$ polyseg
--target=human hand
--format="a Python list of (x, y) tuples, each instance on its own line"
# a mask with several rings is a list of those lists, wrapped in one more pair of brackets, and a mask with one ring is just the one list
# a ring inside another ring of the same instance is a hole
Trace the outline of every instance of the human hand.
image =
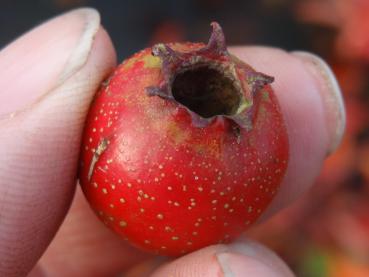
[[(216, 245), (205, 248), (175, 260), (168, 260), (150, 255), (133, 248), (104, 227), (92, 212), (76, 184), (76, 176), (81, 134), (88, 107), (98, 86), (116, 64), (116, 55), (108, 34), (101, 26), (97, 12), (91, 9), (79, 9), (51, 20), (18, 39), (0, 52), (0, 141), (1, 145), (0, 152), (0, 276), (23, 276), (32, 270), (29, 276), (115, 276), (123, 272), (128, 276), (145, 276), (151, 273), (155, 276), (219, 276), (228, 273), (232, 276), (290, 276), (291, 272), (281, 259), (264, 247), (256, 243), (242, 239), (229, 245)], [(340, 92), (330, 71), (315, 58), (305, 54), (291, 54), (278, 49), (257, 47), (237, 47), (229, 50), (256, 68), (275, 77), (274, 88), (286, 120), (290, 143), (290, 161), (286, 176), (279, 193), (263, 216), (264, 220), (291, 203), (311, 186), (320, 169), (324, 158), (336, 148), (342, 136), (345, 120), (345, 116)]]

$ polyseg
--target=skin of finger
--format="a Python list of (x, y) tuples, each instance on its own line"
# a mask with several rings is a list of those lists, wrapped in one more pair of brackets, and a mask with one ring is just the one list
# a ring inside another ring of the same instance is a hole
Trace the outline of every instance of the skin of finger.
[[(151, 277), (167, 276), (184, 277), (190, 276), (195, 277), (200, 276), (204, 277), (211, 276), (256, 276), (260, 277), (265, 276), (294, 276), (287, 266), (278, 256), (268, 249), (255, 242), (242, 240), (229, 245), (215, 245), (207, 247), (179, 258), (173, 261), (164, 264), (150, 274)], [(141, 275), (144, 276), (149, 276), (149, 275)]]
[(152, 257), (129, 245), (123, 240), (108, 229), (100, 222), (89, 206), (80, 188), (81, 187), (77, 187), (76, 195), (70, 210), (66, 218), (54, 239), (41, 259), (38, 265), (47, 276), (60, 276), (79, 277), (88, 276), (92, 277), (107, 276), (114, 276), (126, 270), (134, 264), (138, 263), (145, 259)]
[(171, 260), (167, 257), (159, 256), (158, 257), (150, 259), (145, 260), (139, 263), (137, 263), (130, 267), (128, 270), (124, 271), (123, 275), (118, 275), (121, 277), (136, 277), (149, 276), (159, 267), (169, 260)]
[(1, 186), (2, 192), (0, 210), (1, 215), (0, 250), (0, 272), (6, 276), (23, 276), (32, 268), (43, 252), (56, 232), (68, 209), (74, 192), (81, 133), (89, 105), (93, 95), (101, 82), (117, 63), (115, 53), (108, 35), (101, 27), (96, 34), (89, 57), (81, 69), (59, 86), (46, 94), (38, 101), (16, 115), (0, 121), (0, 140), (2, 144), (0, 159)]
[[(53, 89), (58, 78), (62, 73), (63, 67), (74, 49), (76, 39), (70, 39), (80, 35), (86, 26), (80, 23), (80, 17), (73, 15), (73, 12), (65, 15), (54, 18), (48, 22), (32, 30), (10, 44), (0, 52), (0, 64), (1, 72), (0, 85), (1, 89), (0, 94), (2, 101), (0, 103), (0, 115), (11, 113), (30, 102), (36, 100), (39, 94), (40, 86), (42, 86), (45, 92)], [(45, 64), (43, 61), (48, 58), (48, 70), (45, 72)], [(67, 23), (70, 26), (74, 26), (74, 28), (59, 28)], [(67, 36), (69, 39), (59, 39)], [(27, 83), (27, 90), (23, 89)], [(54, 30), (54, 32), (50, 34), (50, 30)], [(49, 49), (52, 48), (52, 53)]]
[(150, 277), (169, 276), (174, 276), (179, 277), (190, 276), (194, 277), (199, 276), (207, 277), (205, 276), (223, 276), (223, 272), (220, 266), (217, 261), (216, 257), (216, 253), (227, 251), (227, 247), (224, 245), (217, 245), (215, 246), (210, 246), (199, 250), (164, 264), (151, 273)]
[(260, 219), (263, 220), (274, 214), (279, 210), (287, 206), (297, 199), (301, 194), (310, 188), (319, 174), (326, 155), (329, 142), (329, 138), (325, 124), (325, 120), (324, 109), (321, 96), (317, 82), (305, 67), (301, 61), (292, 55), (282, 50), (273, 48), (261, 47), (235, 47), (231, 49), (231, 53), (253, 66), (256, 70), (275, 77), (275, 81), (271, 84), (277, 97), (285, 120), (289, 141), (289, 159), (287, 171), (278, 193), (271, 204)]

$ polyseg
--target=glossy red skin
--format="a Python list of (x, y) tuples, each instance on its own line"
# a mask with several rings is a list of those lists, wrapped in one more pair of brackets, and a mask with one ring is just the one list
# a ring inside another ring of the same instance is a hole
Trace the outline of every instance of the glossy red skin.
[[(92, 208), (103, 222), (121, 236), (140, 248), (160, 254), (176, 256), (213, 244), (228, 242), (236, 237), (255, 221), (265, 209), (274, 197), (285, 173), (288, 161), (288, 140), (285, 125), (276, 99), (270, 86), (266, 86), (256, 94), (253, 105), (252, 130), (240, 129), (239, 135), (234, 131), (235, 123), (228, 119), (217, 119), (209, 125), (203, 128), (195, 127), (187, 110), (181, 104), (154, 96), (148, 96), (145, 89), (150, 86), (158, 86), (163, 77), (161, 72), (159, 58), (151, 56), (151, 49), (145, 49), (124, 62), (115, 71), (96, 96), (89, 113), (83, 139), (80, 179), (83, 190)], [(175, 44), (174, 48), (188, 51), (204, 46), (201, 44)], [(94, 153), (103, 139), (108, 144), (99, 156)]]

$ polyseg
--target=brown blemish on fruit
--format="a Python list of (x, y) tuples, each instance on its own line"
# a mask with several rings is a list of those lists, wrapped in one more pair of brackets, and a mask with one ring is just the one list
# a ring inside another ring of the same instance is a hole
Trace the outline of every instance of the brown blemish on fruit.
[(180, 128), (177, 124), (170, 122), (168, 125), (167, 132), (168, 138), (172, 140), (176, 146), (182, 145), (185, 141), (189, 139), (190, 135), (184, 130)]
[(92, 157), (88, 173), (88, 181), (90, 181), (96, 164), (98, 161), (101, 155), (106, 149), (108, 145), (108, 141), (105, 137), (104, 139), (102, 139), (98, 145), (96, 150), (94, 153), (93, 157)]
[(216, 159), (219, 159), (221, 155), (222, 151), (223, 143), (224, 138), (222, 137), (221, 136), (220, 141), (214, 139), (209, 142), (208, 142), (193, 144), (192, 147), (197, 153), (201, 155), (205, 155), (213, 157)]
[(265, 109), (264, 105), (260, 105), (258, 112), (257, 119), (257, 120), (255, 124), (256, 125), (263, 124), (268, 117), (267, 114), (266, 107)]

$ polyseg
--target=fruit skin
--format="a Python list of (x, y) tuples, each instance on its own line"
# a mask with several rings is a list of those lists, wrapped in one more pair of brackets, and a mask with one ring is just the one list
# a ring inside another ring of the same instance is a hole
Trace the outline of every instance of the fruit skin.
[[(253, 83), (249, 76), (257, 76), (255, 71), (226, 52), (225, 46), (220, 45), (237, 69), (243, 71), (245, 76), (239, 76), (246, 85), (242, 91), (246, 105), (239, 114), (226, 116), (222, 115), (204, 118), (193, 112), (167, 95), (160, 92), (166, 86), (165, 65), (166, 61), (161, 55), (153, 56), (150, 48), (145, 49), (124, 61), (102, 85), (90, 109), (84, 131), (81, 156), (80, 183), (87, 199), (98, 217), (111, 229), (140, 248), (163, 255), (178, 256), (212, 244), (229, 242), (255, 222), (274, 197), (285, 174), (288, 162), (288, 140), (284, 120), (271, 86), (267, 84), (271, 79), (261, 83)], [(178, 53), (192, 53), (208, 47), (200, 43), (174, 43), (164, 46)], [(213, 22), (213, 41), (216, 28), (220, 26)], [(215, 55), (216, 61), (222, 59)]]

